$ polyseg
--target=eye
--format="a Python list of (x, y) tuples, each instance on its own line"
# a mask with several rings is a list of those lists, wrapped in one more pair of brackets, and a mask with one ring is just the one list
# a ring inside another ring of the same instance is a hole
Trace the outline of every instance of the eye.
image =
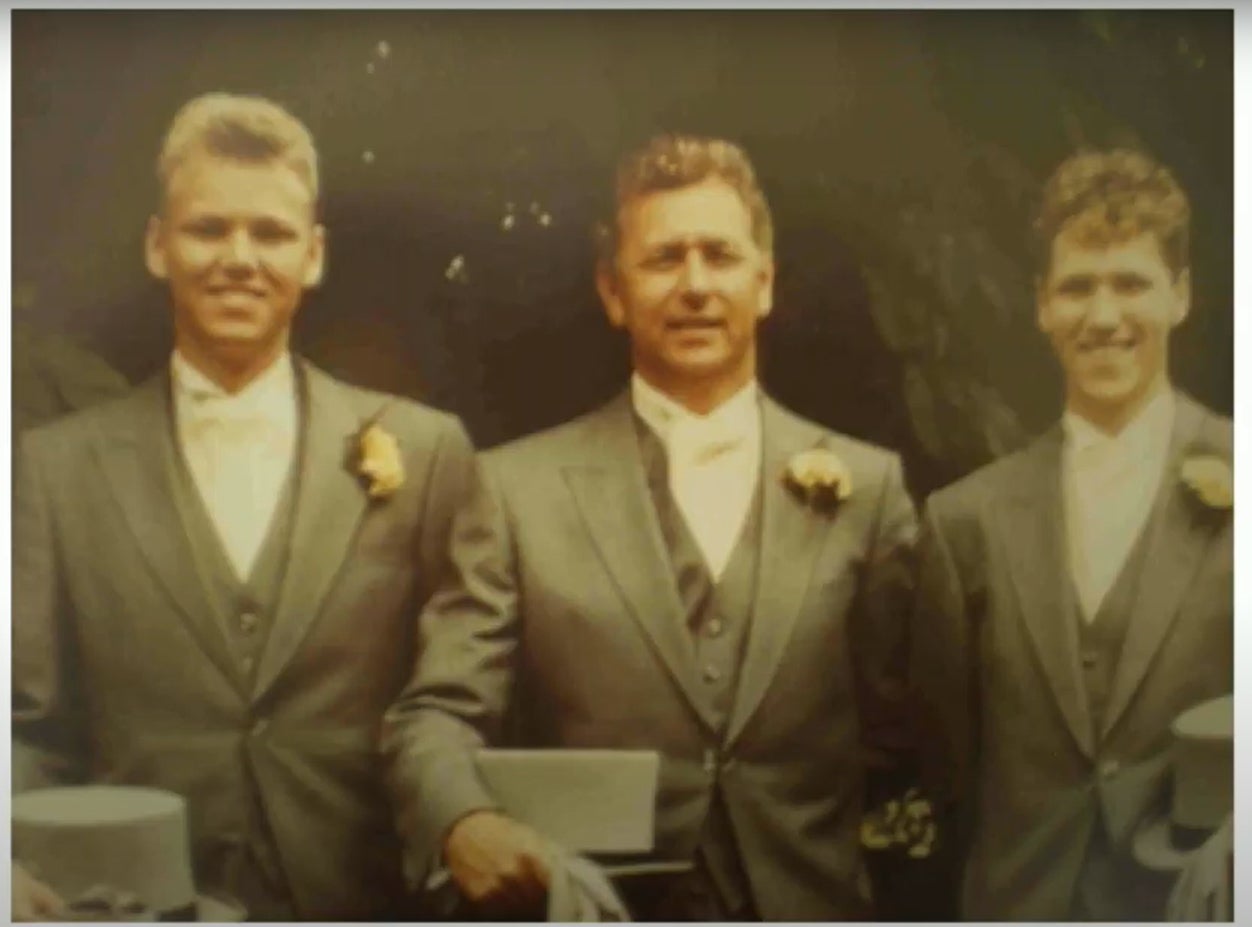
[(678, 265), (683, 261), (684, 255), (683, 249), (678, 246), (666, 246), (653, 250), (645, 255), (640, 263), (641, 268), (652, 270), (662, 270), (671, 268)]
[(1085, 298), (1093, 292), (1094, 282), (1091, 277), (1081, 276), (1071, 276), (1062, 279), (1055, 284), (1054, 291), (1063, 298), (1076, 299)]
[(220, 238), (228, 233), (228, 224), (225, 219), (213, 216), (199, 216), (182, 223), (179, 228), (182, 233), (198, 239), (208, 240)]
[(742, 256), (738, 250), (728, 244), (718, 243), (707, 246), (704, 250), (704, 257), (707, 263), (712, 266), (723, 267), (732, 266), (741, 260)]
[(1129, 296), (1140, 294), (1149, 288), (1150, 284), (1148, 279), (1138, 274), (1121, 274), (1114, 276), (1112, 283), (1114, 291), (1119, 294)]
[(275, 244), (294, 240), (297, 236), (296, 229), (284, 223), (274, 220), (263, 220), (253, 224), (251, 231), (254, 238), (259, 242)]

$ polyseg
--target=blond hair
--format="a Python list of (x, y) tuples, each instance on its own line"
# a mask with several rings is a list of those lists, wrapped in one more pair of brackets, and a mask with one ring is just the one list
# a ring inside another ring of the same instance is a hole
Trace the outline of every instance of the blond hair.
[(311, 134), (302, 122), (278, 104), (262, 97), (213, 92), (196, 97), (182, 106), (175, 116), (165, 136), (157, 161), (156, 171), (163, 193), (168, 191), (170, 180), (182, 163), (196, 152), (250, 162), (278, 162), (290, 167), (307, 187), (314, 202), (318, 196), (318, 171), (317, 156)]

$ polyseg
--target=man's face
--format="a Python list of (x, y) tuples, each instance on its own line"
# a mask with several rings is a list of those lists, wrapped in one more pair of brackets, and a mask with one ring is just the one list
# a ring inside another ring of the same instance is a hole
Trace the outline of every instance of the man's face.
[(313, 195), (290, 167), (276, 162), (248, 162), (201, 154), (188, 158), (169, 179), (163, 213), (149, 222), (145, 257), (150, 272), (169, 283), (173, 303), (176, 345), (194, 358), (203, 357), (225, 365), (247, 364), (277, 356), (286, 346), (290, 324), (305, 289), (320, 282), (325, 232), (314, 220)]
[(1185, 318), (1189, 308), (1189, 274), (1184, 270), (1175, 277), (1165, 263), (1157, 241), (1151, 233), (1105, 246), (1084, 245), (1063, 231), (1053, 243), (1050, 269), (1037, 290), (1039, 328), (1049, 337), (1064, 370), (1069, 402), (1081, 411), (1114, 418), (1134, 408), (1159, 384), (1167, 381), (1168, 338), (1171, 330)]
[(661, 389), (716, 384), (731, 390), (748, 381), (755, 373), (756, 323), (772, 309), (773, 262), (753, 241), (749, 210), (734, 189), (719, 179), (710, 179), (686, 187), (650, 193), (626, 202), (619, 215), (619, 243), (615, 272), (603, 268), (597, 282), (610, 322), (630, 334), (635, 370)]

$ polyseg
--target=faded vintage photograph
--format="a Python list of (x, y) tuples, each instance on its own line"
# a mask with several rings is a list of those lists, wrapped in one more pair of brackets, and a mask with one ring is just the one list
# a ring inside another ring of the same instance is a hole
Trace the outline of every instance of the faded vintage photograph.
[(40, 10), (11, 13), (12, 287), (11, 918), (16, 921), (1229, 921), (1233, 919), (1234, 10)]

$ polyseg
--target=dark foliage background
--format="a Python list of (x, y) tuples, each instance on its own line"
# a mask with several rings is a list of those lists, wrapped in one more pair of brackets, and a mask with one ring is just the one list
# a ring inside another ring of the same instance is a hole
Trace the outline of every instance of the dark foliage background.
[(1171, 165), (1193, 197), (1195, 313), (1175, 340), (1175, 378), (1199, 398), (1228, 413), (1232, 408), (1233, 180), (1232, 11), (642, 11), (407, 11), (16, 11), (13, 15), (13, 267), (15, 319), (76, 337), (135, 380), (158, 369), (171, 334), (162, 290), (141, 267), (142, 227), (155, 195), (151, 169), (162, 133), (177, 106), (198, 91), (226, 89), (271, 95), (305, 118), (320, 143), (330, 274), (298, 322), (298, 348), (349, 380), (418, 397), (459, 413), (483, 446), (557, 422), (608, 397), (626, 378), (625, 347), (603, 322), (592, 285), (589, 226), (603, 208), (613, 163), (624, 148), (663, 128), (716, 133), (740, 140), (753, 157), (772, 203), (779, 234), (777, 310), (764, 329), (764, 381), (779, 399), (820, 422), (902, 450), (919, 493), (962, 474), (1047, 424), (1059, 409), (1059, 378), (1034, 324), (1027, 230), (1036, 194), (1047, 173), (1078, 143), (1140, 143)]

